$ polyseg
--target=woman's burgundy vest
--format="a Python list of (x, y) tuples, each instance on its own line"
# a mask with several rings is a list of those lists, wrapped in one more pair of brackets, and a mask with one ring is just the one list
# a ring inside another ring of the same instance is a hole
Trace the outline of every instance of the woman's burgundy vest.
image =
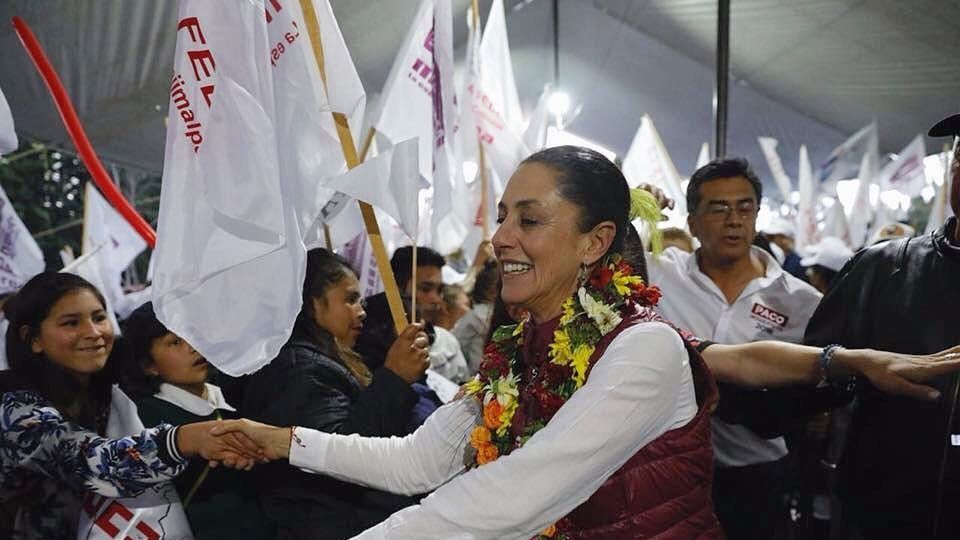
[[(603, 484), (591, 497), (562, 520), (560, 528), (571, 539), (611, 540), (632, 539), (679, 540), (708, 540), (725, 538), (713, 510), (712, 497), (713, 460), (710, 417), (717, 403), (718, 394), (715, 382), (699, 353), (684, 339), (690, 361), (698, 405), (698, 413), (684, 426), (667, 432), (642, 448)], [(597, 346), (597, 357), (602, 354), (614, 337), (626, 328), (641, 321), (634, 320), (624, 324), (606, 336)], [(539, 349), (542, 341), (544, 348), (552, 336), (552, 328), (541, 328), (535, 332), (531, 349)]]

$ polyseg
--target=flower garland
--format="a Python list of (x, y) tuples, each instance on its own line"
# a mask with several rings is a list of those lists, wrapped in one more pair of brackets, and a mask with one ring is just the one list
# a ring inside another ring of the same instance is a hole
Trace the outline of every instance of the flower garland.
[[(486, 347), (478, 375), (466, 384), (466, 394), (480, 397), (483, 404), (483, 423), (473, 430), (470, 437), (471, 454), (467, 458), (468, 466), (479, 466), (491, 462), (521, 446), (547, 423), (560, 407), (584, 384), (593, 362), (597, 344), (639, 306), (655, 306), (662, 295), (656, 286), (648, 287), (619, 256), (615, 255), (596, 266), (574, 295), (564, 302), (560, 319), (548, 351), (549, 361), (544, 364), (542, 375), (521, 385), (520, 377), (526, 369), (520, 351), (523, 345), (525, 319), (514, 325), (505, 325), (496, 329), (490, 342)], [(535, 420), (517, 417), (520, 400), (537, 400), (544, 416)], [(552, 524), (536, 537), (562, 540), (567, 537)]]

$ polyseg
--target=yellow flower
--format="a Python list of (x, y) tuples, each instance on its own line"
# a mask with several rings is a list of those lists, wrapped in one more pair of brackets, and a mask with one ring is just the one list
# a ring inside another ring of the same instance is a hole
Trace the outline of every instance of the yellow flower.
[(575, 316), (575, 310), (574, 312), (575, 303), (573, 297), (568, 297), (564, 303), (562, 307), (563, 312), (559, 324), (560, 326), (564, 326), (571, 322)]
[(590, 359), (595, 349), (593, 346), (586, 344), (579, 344), (574, 351), (572, 363), (575, 372), (574, 377), (577, 389), (584, 384), (586, 378), (586, 374)]
[(637, 284), (642, 284), (642, 280), (639, 276), (625, 275), (618, 271), (613, 274), (612, 282), (617, 293), (623, 296), (630, 294), (630, 285)]
[(484, 385), (480, 380), (478, 375), (464, 384), (465, 391), (469, 395), (475, 395), (482, 391)]
[(539, 533), (539, 536), (547, 537), (548, 538), (552, 538), (556, 535), (557, 531), (556, 525), (552, 524), (545, 529)]
[(496, 431), (498, 436), (503, 437), (507, 432), (512, 423), (512, 419), (518, 407), (518, 402), (514, 400), (504, 407), (499, 417), (500, 424)]
[(550, 344), (549, 351), (549, 356), (554, 364), (564, 365), (568, 365), (573, 356), (571, 348), (571, 343), (569, 335), (565, 330), (557, 329), (554, 333), (554, 341)]

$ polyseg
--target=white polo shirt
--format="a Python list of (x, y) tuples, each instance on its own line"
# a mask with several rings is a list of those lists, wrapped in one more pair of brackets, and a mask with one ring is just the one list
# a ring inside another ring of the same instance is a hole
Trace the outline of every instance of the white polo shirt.
[[(749, 282), (736, 300), (729, 304), (720, 289), (699, 267), (696, 256), (675, 248), (668, 248), (658, 257), (649, 256), (648, 266), (651, 283), (660, 287), (663, 293), (659, 309), (667, 320), (692, 332), (700, 338), (724, 344), (736, 344), (771, 339), (801, 344), (806, 326), (822, 295), (811, 286), (783, 271), (774, 258), (760, 248), (754, 247), (753, 252), (766, 266), (766, 274)], [(787, 450), (784, 438), (763, 439), (742, 425), (729, 424), (713, 418), (713, 440), (716, 459), (721, 466), (741, 466), (774, 461), (786, 456)]]

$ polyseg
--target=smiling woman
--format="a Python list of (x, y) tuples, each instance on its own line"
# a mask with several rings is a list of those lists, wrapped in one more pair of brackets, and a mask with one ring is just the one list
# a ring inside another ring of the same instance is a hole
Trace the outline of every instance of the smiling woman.
[[(76, 539), (81, 499), (86, 491), (109, 497), (133, 496), (155, 484), (169, 480), (182, 471), (188, 457), (199, 455), (207, 459), (223, 459), (223, 449), (232, 444), (208, 436), (213, 423), (201, 423), (175, 427), (165, 424), (119, 440), (104, 438), (113, 374), (110, 368), (115, 343), (114, 332), (105, 312), (103, 296), (93, 285), (78, 276), (64, 273), (42, 273), (33, 278), (3, 307), (9, 324), (5, 340), (11, 370), (0, 377), (0, 500), (26, 501), (19, 504), (14, 537), (25, 539)], [(245, 460), (243, 467), (252, 466), (252, 460)], [(232, 449), (247, 453), (241, 446)]]

